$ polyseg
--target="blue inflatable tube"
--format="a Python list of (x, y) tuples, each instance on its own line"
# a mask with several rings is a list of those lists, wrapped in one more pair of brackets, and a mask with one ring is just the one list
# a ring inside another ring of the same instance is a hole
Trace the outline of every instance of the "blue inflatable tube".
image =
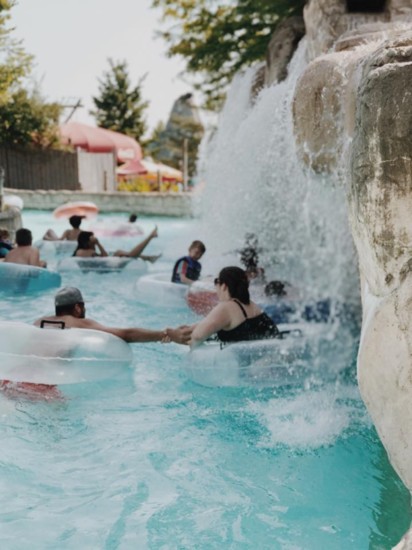
[(23, 294), (51, 289), (60, 287), (61, 283), (61, 276), (59, 273), (43, 268), (23, 264), (9, 263), (2, 261), (0, 264), (0, 290), (7, 293), (19, 294)]
[(73, 329), (45, 328), (41, 329), (25, 323), (0, 321), (0, 379), (15, 382), (24, 382), (55, 385), (81, 383), (116, 378), (129, 371), (132, 360), (132, 351), (128, 344), (116, 336), (100, 331), (85, 329)]

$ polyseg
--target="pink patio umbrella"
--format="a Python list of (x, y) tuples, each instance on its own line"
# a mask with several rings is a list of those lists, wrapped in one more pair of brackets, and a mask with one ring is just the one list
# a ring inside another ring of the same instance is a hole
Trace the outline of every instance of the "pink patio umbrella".
[(115, 151), (119, 162), (125, 162), (135, 160), (139, 160), (143, 157), (140, 145), (135, 139), (121, 133), (76, 122), (69, 122), (60, 126), (60, 131), (62, 142), (75, 148), (80, 148), (89, 152), (110, 152)]

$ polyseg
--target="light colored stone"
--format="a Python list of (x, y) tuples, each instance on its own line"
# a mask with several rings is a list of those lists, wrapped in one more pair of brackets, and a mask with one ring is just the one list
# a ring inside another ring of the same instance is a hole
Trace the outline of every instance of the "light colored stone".
[(409, 0), (387, 0), (383, 11), (374, 13), (348, 12), (346, 0), (310, 0), (306, 5), (304, 9), (304, 17), (308, 41), (308, 45), (309, 57), (311, 60), (324, 53), (328, 52), (334, 45), (338, 38), (348, 31), (352, 31), (365, 24), (385, 22), (398, 23), (412, 22), (412, 8)]
[(305, 27), (303, 17), (294, 16), (287, 19), (278, 26), (272, 36), (267, 50), (265, 71), (264, 74), (264, 82), (265, 86), (269, 86), (276, 82), (280, 82), (286, 79), (288, 72), (288, 65), (297, 47), (299, 42), (305, 34)]
[(143, 215), (151, 215), (185, 217), (193, 217), (193, 205), (197, 196), (197, 192), (185, 193), (148, 193), (114, 192), (93, 193), (66, 191), (38, 191), (7, 189), (7, 191), (22, 198), (26, 209), (40, 209), (53, 210), (65, 202), (82, 201), (90, 201), (95, 203), (101, 212), (136, 212)]
[(378, 296), (384, 296), (401, 285), (401, 275), (408, 267), (408, 262), (412, 256), (412, 189), (411, 185), (412, 169), (412, 91), (410, 85), (412, 81), (412, 31), (401, 35), (395, 40), (384, 42), (363, 64), (362, 76), (358, 90), (357, 126), (351, 150), (351, 180), (349, 200), (351, 211), (352, 229), (360, 260), (362, 270), (372, 293)]

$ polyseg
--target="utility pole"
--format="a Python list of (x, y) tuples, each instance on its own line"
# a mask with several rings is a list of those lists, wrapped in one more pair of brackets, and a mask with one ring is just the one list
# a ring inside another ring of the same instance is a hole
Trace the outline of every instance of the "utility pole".
[(71, 110), (69, 114), (66, 118), (64, 122), (65, 123), (69, 122), (69, 121), (75, 112), (78, 108), (82, 108), (84, 106), (81, 104), (81, 100), (79, 98), (75, 104), (69, 105), (60, 105), (64, 108), (71, 108)]
[(183, 189), (186, 193), (188, 190), (188, 138), (184, 138), (183, 143)]

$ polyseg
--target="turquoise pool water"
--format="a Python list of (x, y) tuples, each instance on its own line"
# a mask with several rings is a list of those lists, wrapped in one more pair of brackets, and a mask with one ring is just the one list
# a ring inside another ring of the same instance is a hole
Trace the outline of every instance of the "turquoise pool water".
[[(0, 394), (1, 465), (0, 540), (4, 549), (40, 548), (165, 549), (348, 549), (387, 549), (397, 542), (410, 523), (409, 496), (390, 466), (357, 391), (353, 361), (333, 382), (314, 386), (277, 389), (207, 388), (189, 381), (182, 370), (182, 350), (173, 345), (133, 345), (134, 361), (129, 380), (64, 386), (64, 401), (51, 402), (10, 399)], [(135, 280), (105, 276), (63, 274), (63, 284), (79, 285), (87, 300), (87, 315), (107, 324), (122, 326), (133, 325), (157, 328), (195, 321), (196, 317), (185, 307), (175, 311), (139, 304), (134, 293)], [(194, 221), (146, 218), (140, 222), (146, 232), (158, 223), (160, 237), (149, 246), (148, 253), (164, 252), (159, 266), (170, 267), (174, 259), (185, 253), (188, 243), (199, 236)], [(53, 309), (53, 291), (34, 296), (2, 297), (1, 318), (30, 322)], [(54, 223), (48, 212), (24, 212), (24, 223), (38, 239), (49, 225), (65, 228), (65, 222)], [(110, 224), (121, 216), (105, 216)], [(111, 248), (119, 244), (102, 239)], [(134, 243), (124, 239), (121, 247)]]

